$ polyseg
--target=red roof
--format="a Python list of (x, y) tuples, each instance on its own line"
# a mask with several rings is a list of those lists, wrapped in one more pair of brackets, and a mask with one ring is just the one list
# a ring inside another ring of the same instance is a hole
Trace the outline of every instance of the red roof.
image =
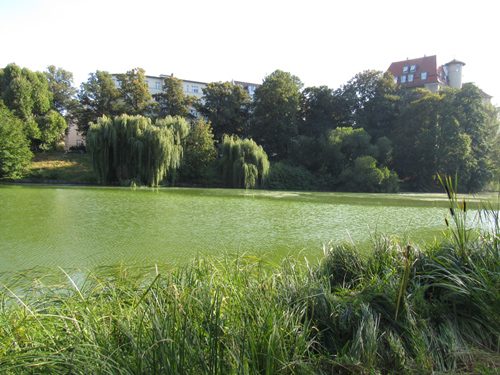
[[(444, 68), (442, 66), (438, 66), (436, 56), (425, 56), (421, 58), (411, 59), (392, 63), (388, 70), (394, 77), (397, 77), (397, 83), (406, 86), (422, 86), (429, 83), (440, 82), (446, 85)], [(422, 73), (427, 73), (426, 75), (422, 75)]]

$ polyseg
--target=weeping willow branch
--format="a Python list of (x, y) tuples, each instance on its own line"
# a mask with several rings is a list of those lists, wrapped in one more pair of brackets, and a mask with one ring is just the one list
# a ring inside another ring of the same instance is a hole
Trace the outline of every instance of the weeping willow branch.
[(105, 117), (99, 118), (97, 124), (91, 124), (87, 137), (87, 148), (92, 160), (92, 165), (100, 184), (108, 184), (115, 181), (133, 181), (150, 186), (157, 186), (171, 175), (181, 166), (186, 137), (189, 133), (189, 123), (181, 117), (167, 117), (152, 124), (150, 119), (140, 116), (132, 116), (124, 115), (112, 119)]
[(268, 178), (270, 165), (267, 155), (261, 146), (258, 146), (252, 139), (246, 139), (242, 140), (235, 136), (229, 136), (225, 135), (222, 140), (221, 151), (223, 155), (219, 164), (219, 172), (223, 180), (231, 186), (241, 188), (252, 188), (256, 186), (263, 187), (266, 183)]

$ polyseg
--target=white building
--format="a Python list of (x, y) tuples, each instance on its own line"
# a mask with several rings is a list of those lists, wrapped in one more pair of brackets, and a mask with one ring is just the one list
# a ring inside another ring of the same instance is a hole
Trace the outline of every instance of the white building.
[[(202, 100), (203, 94), (203, 88), (206, 88), (207, 84), (208, 83), (204, 82), (181, 79), (183, 87), (183, 92), (185, 96), (190, 95)], [(66, 137), (65, 148), (67, 150), (72, 146), (83, 144), (86, 144), (83, 136), (79, 134), (76, 124), (71, 126), (68, 126), (68, 129)], [(158, 76), (154, 76), (146, 75), (145, 80), (148, 86), (151, 95), (162, 93), (164, 79), (169, 76), (161, 74)], [(259, 84), (237, 81), (232, 80), (232, 84), (240, 85), (252, 97), (256, 88), (260, 86)], [(121, 83), (117, 78), (118, 74), (112, 74), (112, 78), (115, 83), (115, 88), (120, 88)], [(193, 107), (192, 111), (194, 115), (197, 115)], [(172, 73), (170, 76), (174, 77)]]

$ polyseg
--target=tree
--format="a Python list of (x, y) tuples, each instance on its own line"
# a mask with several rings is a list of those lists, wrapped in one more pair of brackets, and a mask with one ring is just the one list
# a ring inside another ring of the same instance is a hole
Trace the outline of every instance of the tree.
[(334, 117), (336, 109), (334, 91), (325, 86), (319, 87), (307, 87), (301, 94), (301, 120), (299, 123), (299, 134), (310, 137), (319, 137), (328, 131), (334, 128)]
[(157, 104), (157, 113), (160, 118), (168, 116), (180, 116), (186, 118), (191, 118), (192, 116), (189, 107), (194, 101), (194, 96), (185, 96), (183, 91), (182, 80), (170, 76), (164, 78), (163, 93), (155, 94), (153, 96)]
[(16, 117), (23, 121), (24, 127), (24, 131), (34, 148), (48, 149), (61, 140), (66, 128), (66, 122), (59, 113), (52, 111), (53, 95), (49, 89), (49, 84), (45, 75), (40, 72), (33, 72), (25, 68), (22, 69), (14, 64), (10, 64), (5, 68), (0, 70), (0, 97)]
[(73, 86), (73, 74), (61, 68), (57, 68), (53, 65), (49, 65), (44, 73), (47, 79), (49, 85), (49, 89), (53, 95), (53, 108), (60, 113), (64, 114), (70, 111), (74, 106), (74, 97), (76, 93), (76, 90)]
[(463, 130), (457, 118), (457, 109), (454, 103), (453, 92), (433, 94), (427, 91), (424, 96), (408, 105), (399, 116), (393, 135), (394, 149), (394, 167), (401, 178), (410, 180), (416, 190), (428, 190), (434, 182), (436, 174), (447, 175), (454, 175), (457, 171), (462, 186), (466, 186), (470, 178), (472, 163), (470, 145), (472, 140)]
[(269, 173), (270, 164), (267, 155), (261, 146), (258, 146), (252, 139), (241, 139), (236, 136), (231, 136), (225, 135), (223, 138), (221, 148), (222, 157), (219, 162), (219, 171), (224, 182), (233, 187), (242, 188), (252, 188), (256, 186), (262, 187), (266, 184)]
[(399, 188), (399, 183), (398, 178), (395, 172), (390, 172), (386, 166), (380, 169), (376, 166), (377, 162), (376, 159), (370, 156), (363, 156), (355, 159), (354, 164), (343, 171), (340, 176), (340, 180), (342, 184), (341, 189), (344, 190), (356, 192), (368, 192), (372, 193), (381, 192), (397, 192)]
[(470, 138), (470, 146), (471, 166), (469, 179), (465, 184), (467, 191), (478, 191), (484, 188), (493, 176), (490, 164), (491, 142), (487, 141), (492, 139), (496, 136), (495, 129), (488, 126), (489, 122), (485, 107), (482, 103), (482, 97), (477, 87), (472, 83), (465, 83), (461, 89), (447, 89), (443, 93), (454, 108), (454, 114), (460, 126), (460, 130)]
[(104, 116), (98, 119), (97, 124), (92, 124), (87, 135), (87, 149), (90, 154), (94, 171), (100, 183), (105, 184), (117, 181), (128, 183), (144, 184), (150, 186), (157, 186), (180, 166), (186, 137), (189, 132), (189, 124), (185, 119), (168, 117), (152, 125), (150, 119), (140, 116), (133, 116), (124, 115), (111, 119)]
[(120, 83), (120, 87), (119, 90), (121, 98), (125, 107), (125, 113), (132, 115), (146, 115), (153, 110), (152, 96), (150, 92), (146, 81), (145, 70), (141, 68), (135, 68), (124, 74), (117, 75), (117, 79)]
[(389, 136), (391, 132), (402, 105), (402, 99), (400, 95), (401, 89), (394, 83), (393, 78), (389, 72), (383, 73), (379, 71), (369, 70), (358, 74), (345, 85), (342, 89), (342, 96), (347, 102), (351, 116), (350, 125), (356, 128), (363, 128), (375, 139), (384, 136)]
[(90, 73), (87, 82), (82, 84), (77, 96), (80, 104), (77, 114), (77, 122), (79, 131), (86, 135), (91, 123), (96, 123), (98, 119), (103, 116), (112, 117), (119, 115), (122, 111), (119, 102), (120, 92), (115, 87), (115, 83), (108, 72), (98, 70), (94, 73)]
[(285, 158), (289, 153), (293, 137), (297, 135), (298, 131), (300, 95), (300, 91), (303, 86), (299, 78), (281, 70), (277, 70), (265, 78), (262, 85), (258, 87), (255, 91), (253, 99), (253, 120), (251, 123), (250, 133), (252, 137), (262, 144), (267, 153), (279, 159)]
[(484, 111), (487, 117), (487, 125), (488, 133), (492, 135), (489, 139), (490, 141), (490, 155), (489, 157), (493, 175), (493, 180), (497, 185), (500, 181), (500, 120), (499, 116), (500, 112), (500, 108), (495, 106), (491, 104), (484, 105)]
[(16, 177), (29, 163), (33, 155), (29, 149), (30, 144), (23, 132), (23, 122), (20, 120), (0, 101), (0, 177)]
[(186, 138), (183, 160), (180, 173), (183, 178), (189, 181), (199, 181), (203, 179), (209, 166), (216, 160), (217, 152), (214, 141), (214, 136), (210, 124), (201, 118), (195, 120), (191, 130)]
[(350, 127), (341, 127), (330, 131), (324, 143), (321, 152), (322, 156), (322, 164), (325, 169), (334, 176), (339, 176), (343, 170), (353, 165), (354, 161), (358, 158), (364, 156), (370, 156), (374, 157), (378, 155), (378, 150), (375, 146), (371, 144), (371, 136), (363, 129), (354, 129)]
[(208, 83), (203, 90), (204, 95), (202, 101), (196, 107), (199, 113), (211, 123), (216, 141), (220, 141), (224, 134), (230, 135), (236, 134), (242, 137), (247, 135), (248, 129), (250, 95), (239, 85), (235, 85), (228, 82), (218, 82), (216, 83)]

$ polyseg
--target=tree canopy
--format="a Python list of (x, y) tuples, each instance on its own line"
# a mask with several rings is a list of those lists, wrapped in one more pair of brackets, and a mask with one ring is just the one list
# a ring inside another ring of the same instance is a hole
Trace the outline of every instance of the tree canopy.
[(232, 84), (229, 82), (208, 83), (203, 90), (203, 97), (201, 101), (196, 107), (198, 111), (205, 119), (211, 123), (216, 141), (220, 141), (224, 134), (230, 135), (235, 134), (242, 136), (247, 136), (248, 130), (250, 96), (240, 85)]
[(86, 134), (91, 123), (96, 123), (98, 119), (103, 116), (112, 117), (121, 114), (123, 110), (119, 103), (120, 94), (119, 90), (115, 88), (115, 83), (108, 72), (98, 70), (94, 73), (90, 73), (87, 82), (82, 83), (77, 95), (80, 105), (77, 115), (77, 122), (79, 131)]
[(180, 171), (182, 177), (191, 182), (201, 182), (206, 176), (207, 170), (217, 158), (217, 152), (211, 126), (202, 118), (198, 118), (193, 123), (191, 130), (186, 138), (183, 160)]
[(24, 132), (34, 148), (49, 149), (53, 147), (58, 140), (61, 140), (66, 128), (66, 122), (58, 112), (54, 111), (53, 102), (53, 94), (50, 90), (48, 81), (45, 75), (40, 72), (33, 72), (26, 68), (21, 68), (14, 64), (10, 64), (0, 71), (0, 98), (4, 103), (16, 117), (23, 121)]
[(23, 131), (23, 123), (0, 101), (0, 178), (7, 177), (15, 177), (20, 174), (29, 163), (33, 155), (30, 150), (30, 144)]
[(189, 108), (193, 103), (195, 98), (191, 96), (185, 96), (183, 90), (183, 84), (182, 80), (174, 77), (169, 76), (164, 78), (162, 93), (152, 95), (157, 103), (157, 116), (161, 118), (168, 116), (179, 116), (187, 118), (191, 118), (192, 116)]
[(152, 111), (155, 104), (152, 101), (152, 96), (149, 90), (148, 84), (146, 80), (145, 70), (141, 68), (134, 68), (126, 73), (117, 75), (117, 79), (120, 84), (119, 91), (121, 100), (122, 100), (125, 107), (124, 113), (125, 112), (130, 115), (147, 115)]
[(87, 149), (91, 156), (93, 168), (100, 183), (107, 184), (114, 182), (142, 184), (150, 186), (157, 186), (172, 173), (180, 167), (186, 138), (189, 132), (189, 124), (185, 119), (178, 117), (169, 117), (159, 120), (153, 125), (150, 119), (140, 116), (133, 116), (123, 115), (112, 119), (105, 116), (98, 119), (97, 125), (92, 123), (87, 135)]
[(73, 85), (73, 74), (61, 68), (57, 68), (53, 65), (49, 65), (44, 73), (47, 79), (49, 85), (49, 89), (53, 95), (53, 108), (57, 111), (62, 114), (71, 110), (74, 106), (74, 98), (76, 93), (76, 89)]
[(221, 149), (222, 157), (219, 161), (219, 171), (223, 181), (233, 187), (242, 188), (264, 187), (268, 178), (270, 166), (267, 155), (261, 146), (257, 145), (252, 139), (241, 139), (236, 136), (231, 136), (225, 135), (222, 140)]
[(253, 113), (250, 131), (251, 137), (261, 144), (266, 152), (275, 158), (282, 159), (288, 156), (291, 146), (292, 138), (296, 136), (298, 132), (299, 115), (300, 91), (303, 85), (299, 78), (287, 72), (277, 70), (266, 77), (262, 85), (258, 87), (255, 91), (253, 99)]

